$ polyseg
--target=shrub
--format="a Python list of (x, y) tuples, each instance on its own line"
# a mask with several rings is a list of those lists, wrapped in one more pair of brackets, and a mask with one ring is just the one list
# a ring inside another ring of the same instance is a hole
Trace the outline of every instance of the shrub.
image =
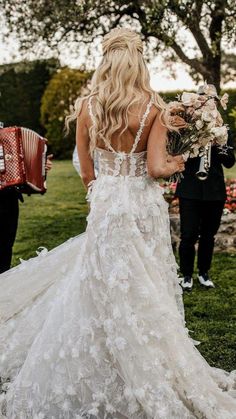
[(69, 108), (80, 94), (81, 89), (87, 82), (90, 77), (90, 73), (85, 72), (65, 67), (66, 68), (59, 69), (49, 82), (42, 97), (41, 114), (41, 121), (46, 131), (46, 137), (49, 141), (50, 151), (52, 151), (55, 157), (62, 159), (71, 157), (72, 152), (75, 144), (75, 129), (73, 128), (68, 136), (65, 137), (64, 132), (64, 123), (65, 117), (69, 112)]
[(58, 67), (60, 63), (54, 59), (47, 60), (25, 61), (12, 64), (0, 65), (0, 121), (4, 122), (5, 126), (15, 125), (28, 127), (43, 135), (44, 131), (42, 126), (40, 123), (40, 114), (41, 98), (49, 80)]

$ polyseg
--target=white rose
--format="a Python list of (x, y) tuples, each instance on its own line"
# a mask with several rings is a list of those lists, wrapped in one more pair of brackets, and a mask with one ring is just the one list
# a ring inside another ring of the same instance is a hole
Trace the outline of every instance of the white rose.
[(216, 108), (216, 106), (215, 99), (208, 99), (205, 105), (207, 107), (211, 110), (215, 110)]
[(227, 93), (226, 93), (221, 97), (220, 101), (221, 105), (225, 111), (227, 109), (228, 97), (229, 97)]
[(201, 117), (202, 120), (208, 122), (210, 122), (212, 119), (211, 113), (207, 111), (203, 111)]
[(200, 103), (198, 99), (198, 95), (195, 93), (183, 92), (182, 96), (181, 97), (181, 102), (182, 102), (184, 106), (195, 106), (199, 104)]
[(218, 127), (213, 127), (211, 130), (211, 132), (214, 136), (216, 138), (224, 136), (227, 134), (227, 128), (224, 124), (224, 126)]
[(212, 118), (216, 119), (218, 114), (217, 108), (215, 106), (215, 109), (211, 110), (210, 115), (211, 113)]
[(204, 87), (204, 93), (209, 96), (216, 96), (217, 92), (216, 94), (216, 89), (214, 85), (208, 84), (207, 83)]
[(215, 127), (211, 129), (211, 133), (213, 134), (217, 144), (219, 145), (223, 145), (227, 143), (228, 135), (228, 131), (226, 126), (225, 125), (220, 127)]
[(197, 120), (195, 124), (197, 129), (198, 130), (199, 130), (204, 126), (204, 122), (201, 120)]

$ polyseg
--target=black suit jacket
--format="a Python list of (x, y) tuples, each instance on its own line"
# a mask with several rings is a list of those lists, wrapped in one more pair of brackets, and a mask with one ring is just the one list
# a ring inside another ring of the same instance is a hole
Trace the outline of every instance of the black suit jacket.
[[(202, 181), (197, 178), (196, 173), (199, 169), (200, 157), (188, 159), (185, 165), (185, 171), (183, 172), (184, 178), (177, 184), (176, 193), (176, 197), (184, 198), (210, 201), (219, 200), (226, 200), (226, 191), (222, 163), (227, 168), (231, 168), (235, 162), (235, 157), (233, 148), (228, 149), (227, 154), (220, 154), (219, 150), (216, 146), (212, 146), (211, 153), (211, 164), (208, 177), (206, 180)], [(228, 146), (233, 147), (231, 135), (229, 133)]]

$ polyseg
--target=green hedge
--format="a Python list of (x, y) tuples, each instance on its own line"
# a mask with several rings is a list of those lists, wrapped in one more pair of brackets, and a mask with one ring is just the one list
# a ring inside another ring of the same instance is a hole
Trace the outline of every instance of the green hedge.
[(0, 66), (0, 121), (4, 122), (5, 126), (15, 125), (24, 126), (32, 129), (43, 135), (44, 133), (44, 129), (40, 122), (40, 108), (42, 95), (52, 75), (60, 63), (56, 60), (52, 59), (50, 60), (39, 60), (28, 62), (22, 62)]
[(49, 82), (42, 97), (41, 116), (41, 121), (46, 131), (46, 138), (48, 139), (50, 148), (55, 157), (62, 159), (67, 158), (71, 158), (75, 143), (75, 128), (74, 124), (69, 135), (65, 137), (64, 132), (64, 126), (65, 116), (69, 113), (70, 106), (74, 104), (75, 100), (80, 94), (82, 87), (86, 85), (88, 80), (90, 77), (90, 73), (64, 67), (56, 72)]

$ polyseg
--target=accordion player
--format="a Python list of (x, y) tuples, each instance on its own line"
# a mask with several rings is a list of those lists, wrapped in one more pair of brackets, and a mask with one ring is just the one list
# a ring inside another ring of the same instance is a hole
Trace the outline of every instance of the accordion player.
[(15, 127), (0, 128), (0, 190), (10, 187), (15, 186), (20, 192), (29, 194), (36, 193), (44, 194), (46, 191), (46, 162), (47, 140), (32, 130), (26, 128), (13, 126)]

